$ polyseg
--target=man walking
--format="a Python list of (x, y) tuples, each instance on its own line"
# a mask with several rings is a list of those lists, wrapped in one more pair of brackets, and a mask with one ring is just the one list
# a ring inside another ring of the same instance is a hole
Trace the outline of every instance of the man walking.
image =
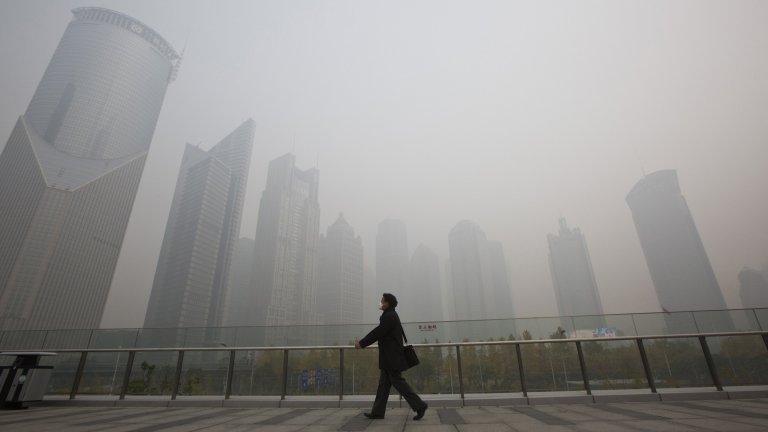
[(379, 325), (354, 346), (359, 349), (366, 347), (378, 341), (380, 377), (376, 397), (371, 412), (363, 414), (369, 419), (383, 419), (391, 386), (397, 390), (415, 412), (414, 420), (419, 420), (423, 417), (428, 406), (412, 389), (402, 376), (402, 372), (408, 368), (404, 352), (403, 336), (404, 332), (398, 315), (395, 309), (398, 303), (394, 294), (384, 293), (381, 300), (380, 307), (382, 311)]

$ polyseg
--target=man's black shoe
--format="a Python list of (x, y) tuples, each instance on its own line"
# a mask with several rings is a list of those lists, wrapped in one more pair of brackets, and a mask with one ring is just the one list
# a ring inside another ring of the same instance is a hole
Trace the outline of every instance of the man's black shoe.
[(418, 410), (416, 416), (413, 417), (413, 420), (417, 421), (422, 419), (428, 407), (426, 404), (423, 409)]
[(378, 415), (371, 413), (363, 413), (364, 416), (369, 419), (384, 419), (384, 416), (382, 415)]

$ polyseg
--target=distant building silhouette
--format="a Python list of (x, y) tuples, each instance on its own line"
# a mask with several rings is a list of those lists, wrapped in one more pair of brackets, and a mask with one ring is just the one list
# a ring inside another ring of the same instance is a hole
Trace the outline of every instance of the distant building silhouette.
[(43, 329), (94, 328), (99, 326), (139, 182), (168, 84), (176, 74), (181, 56), (157, 32), (132, 17), (108, 9), (87, 7), (76, 9), (24, 114), (18, 120), (0, 158), (0, 329)]
[(509, 318), (514, 314), (511, 305), (511, 292), (503, 289), (499, 259), (503, 262), (503, 250), (500, 255), (498, 246), (492, 246), (481, 229), (476, 223), (464, 220), (458, 223), (451, 231), (449, 237), (449, 245), (451, 280), (454, 297), (455, 319), (460, 320), (476, 319)]
[(676, 171), (672, 170), (663, 170), (646, 175), (632, 189), (627, 196), (626, 200), (631, 210), (638, 235), (662, 310), (673, 311), (716, 309), (723, 309), (727, 306), (686, 201), (681, 192)]
[(415, 250), (411, 258), (409, 267), (408, 290), (412, 298), (412, 304), (406, 304), (403, 315), (404, 319), (410, 321), (443, 321), (443, 310), (440, 261), (438, 255), (421, 243)]
[(386, 219), (379, 223), (376, 238), (376, 283), (378, 295), (387, 292), (394, 294), (400, 303), (399, 310), (404, 310), (408, 309), (413, 297), (407, 291), (407, 284), (409, 261), (406, 226), (402, 220)]
[(763, 308), (768, 307), (768, 272), (762, 272), (745, 266), (738, 274), (739, 286), (739, 293), (743, 307), (748, 308)]
[(361, 238), (355, 235), (354, 230), (344, 218), (342, 214), (337, 219), (328, 229), (326, 235), (320, 237), (320, 250), (318, 271), (319, 279), (317, 299), (317, 308), (321, 321), (326, 324), (359, 324), (363, 322), (364, 277), (363, 272), (363, 247)]
[(239, 233), (242, 210), (256, 124), (249, 119), (208, 151), (187, 143), (178, 177), (143, 327), (217, 327), (222, 325), (226, 302), (226, 290), (232, 256)]
[(320, 209), (318, 201), (319, 173), (317, 169), (300, 170), (295, 165), (295, 155), (287, 154), (270, 162), (266, 186), (261, 199), (255, 240), (254, 269), (252, 284), (258, 302), (254, 312), (258, 322), (270, 325), (315, 324), (319, 322), (316, 306), (318, 246), (319, 238), (319, 217)]
[(381, 313), (377, 308), (378, 305), (381, 298), (381, 293), (377, 292), (375, 271), (364, 260), (363, 278), (364, 291), (363, 302), (363, 319), (365, 323), (377, 323)]
[(254, 240), (249, 238), (241, 238), (236, 241), (229, 273), (227, 295), (227, 304), (225, 316), (225, 326), (251, 326), (259, 324), (254, 319), (253, 312), (258, 301), (255, 297), (251, 285), (251, 280), (254, 258)]
[(600, 315), (604, 313), (585, 238), (579, 228), (569, 228), (564, 217), (559, 220), (559, 232), (555, 234), (548, 234), (547, 238), (549, 250), (549, 264), (558, 310), (559, 316), (590, 315)]
[(509, 275), (502, 243), (497, 241), (488, 241), (488, 247), (494, 291), (494, 308), (497, 317), (504, 318), (510, 318), (515, 315), (513, 305)]

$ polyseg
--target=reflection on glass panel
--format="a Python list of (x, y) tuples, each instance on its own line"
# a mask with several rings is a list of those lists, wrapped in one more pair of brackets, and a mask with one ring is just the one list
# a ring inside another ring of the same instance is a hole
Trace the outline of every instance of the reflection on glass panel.
[(195, 395), (223, 395), (226, 386), (227, 372), (229, 365), (229, 351), (187, 351), (184, 355), (181, 378), (179, 389), (179, 394), (188, 396)]
[(168, 395), (172, 393), (178, 352), (173, 351), (168, 352), (137, 352), (134, 361), (130, 375), (128, 388), (126, 393), (130, 395)]
[(2, 340), (0, 340), (0, 347), (4, 350), (38, 349), (42, 348), (46, 337), (47, 331), (43, 330), (24, 330), (20, 331), (10, 331), (2, 333)]
[(487, 346), (467, 346), (461, 348), (462, 370), (465, 393), (513, 393), (522, 391), (519, 374), (515, 345), (489, 345)]
[(378, 349), (374, 347), (369, 347), (365, 349), (348, 349), (344, 351), (344, 394), (353, 395), (368, 395), (375, 394), (380, 372), (378, 366)]
[(286, 393), (290, 395), (337, 395), (339, 382), (339, 350), (289, 350), (288, 369), (288, 379)]
[(138, 333), (137, 329), (98, 329), (93, 331), (90, 340), (90, 344), (89, 348), (101, 349), (124, 348), (130, 348), (134, 347), (137, 339)]
[(575, 391), (584, 390), (583, 380), (580, 369), (575, 343), (537, 343), (535, 344), (522, 344), (521, 347), (527, 388), (529, 392), (544, 391)]
[(61, 353), (55, 356), (46, 356), (41, 358), (40, 364), (47, 366), (54, 366), (47, 390), (47, 394), (69, 394), (72, 388), (75, 376), (80, 359), (82, 353)]
[(698, 332), (692, 312), (661, 312), (659, 313), (654, 313), (634, 314), (633, 317), (637, 330), (638, 335), (656, 335), (679, 334), (693, 334)]
[(231, 394), (237, 396), (255, 396), (280, 395), (282, 390), (282, 378), (283, 350), (261, 350), (259, 351), (236, 351)]
[(417, 393), (432, 394), (459, 394), (458, 374), (456, 358), (456, 352), (454, 347), (415, 347), (417, 355), (420, 361), (419, 365), (404, 372), (403, 375), (407, 381), (414, 389)]
[(231, 327), (211, 327), (207, 328), (201, 327), (186, 328), (184, 343), (184, 347), (230, 347), (235, 346), (237, 328)]
[(88, 347), (91, 336), (92, 330), (50, 330), (46, 335), (44, 345), (44, 349), (50, 350), (57, 349), (75, 349)]
[(768, 351), (762, 337), (758, 335), (746, 335), (744, 336), (716, 337), (708, 337), (707, 340), (721, 383), (725, 386), (762, 385), (768, 384)]
[[(559, 339), (571, 337), (575, 337), (576, 331), (572, 317), (559, 317), (555, 318), (536, 318), (536, 323), (540, 336), (538, 339)], [(521, 338), (525, 338), (521, 334)]]
[(754, 312), (758, 321), (761, 330), (768, 331), (768, 308), (762, 308), (760, 309), (754, 309)]
[(235, 345), (239, 347), (259, 347), (268, 346), (265, 341), (266, 327), (262, 326), (245, 326), (241, 327), (237, 327), (235, 333)]
[(119, 395), (125, 371), (128, 356), (127, 352), (92, 352), (87, 355), (82, 377), (78, 390), (78, 394)]
[(693, 312), (697, 324), (700, 331), (704, 333), (721, 332), (746, 331), (752, 331), (759, 330), (759, 326), (754, 313), (750, 310), (723, 310), (721, 311), (697, 311)]
[(639, 350), (634, 340), (626, 341), (584, 342), (582, 345), (591, 388), (595, 390), (611, 390), (626, 389), (649, 388), (643, 368)]
[(576, 336), (584, 338), (595, 337), (606, 337), (631, 336), (636, 334), (635, 327), (631, 315), (592, 315), (590, 316), (577, 316), (573, 317)]
[(697, 338), (673, 338), (671, 339), (661, 339), (645, 340), (644, 343), (650, 367), (657, 387), (661, 388), (706, 387), (713, 385), (700, 344)]
[(186, 328), (143, 328), (138, 330), (138, 335), (136, 341), (136, 348), (170, 348), (183, 347), (186, 342)]

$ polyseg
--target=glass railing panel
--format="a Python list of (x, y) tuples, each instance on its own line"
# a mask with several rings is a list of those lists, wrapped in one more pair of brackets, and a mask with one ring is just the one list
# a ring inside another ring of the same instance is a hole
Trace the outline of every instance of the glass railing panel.
[(171, 348), (184, 347), (186, 343), (186, 338), (187, 328), (143, 328), (138, 330), (138, 334), (136, 338), (136, 348)]
[(57, 395), (64, 395), (70, 393), (82, 353), (74, 352), (67, 353), (60, 353), (55, 356), (45, 356), (41, 358), (40, 364), (54, 367), (52, 371), (46, 394)]
[(649, 390), (638, 347), (634, 340), (623, 340), (625, 341), (583, 342), (582, 344), (587, 372), (592, 390), (615, 390), (644, 388)]
[(184, 347), (197, 348), (203, 347), (210, 348), (232, 347), (235, 346), (237, 328), (233, 327), (191, 327), (185, 329)]
[(634, 320), (638, 335), (656, 335), (679, 334), (693, 334), (698, 332), (698, 331), (692, 312), (661, 312), (655, 313), (632, 314)]
[(461, 347), (462, 372), (463, 376), (465, 393), (511, 393), (522, 392), (515, 346), (510, 344), (502, 345), (467, 346)]
[(76, 329), (72, 330), (66, 329), (64, 330), (52, 330), (48, 331), (45, 338), (44, 347), (45, 350), (65, 349), (83, 349), (84, 347), (88, 347), (92, 332), (92, 330), (82, 330)]
[(456, 352), (454, 347), (416, 347), (416, 352), (420, 361), (419, 365), (404, 372), (403, 375), (417, 393), (430, 394), (460, 394), (459, 388), (458, 373), (456, 358)]
[(288, 361), (288, 378), (286, 391), (287, 395), (299, 396), (322, 395), (337, 395), (339, 382), (339, 350), (333, 349), (326, 350), (290, 350)]
[(240, 327), (236, 327), (235, 334), (235, 346), (240, 347), (258, 347), (269, 346), (266, 342), (266, 331), (267, 327), (261, 326), (242, 326)]
[(236, 396), (267, 396), (280, 395), (282, 390), (282, 383), (283, 351), (279, 350), (258, 350), (256, 351), (236, 351), (235, 362), (233, 371), (232, 388), (231, 395)]
[(92, 352), (87, 355), (80, 384), (78, 390), (78, 395), (119, 395), (120, 393), (128, 357), (128, 352)]
[(768, 331), (768, 308), (761, 308), (759, 309), (755, 309), (753, 310), (755, 314), (759, 324), (761, 331)]
[(22, 330), (18, 331), (8, 331), (1, 334), (0, 346), (4, 351), (15, 350), (38, 350), (42, 349), (46, 337), (47, 331), (43, 330)]
[(93, 334), (91, 335), (89, 348), (96, 349), (111, 349), (134, 348), (136, 343), (138, 334), (138, 329), (98, 329), (93, 331)]
[(374, 395), (376, 392), (380, 371), (378, 367), (378, 349), (374, 347), (370, 347), (365, 349), (348, 349), (344, 350), (344, 395)]
[(743, 335), (745, 336), (708, 337), (707, 340), (721, 383), (725, 386), (768, 385), (768, 351), (762, 337), (758, 335)]
[(670, 338), (668, 339), (661, 339), (643, 340), (652, 374), (657, 388), (706, 387), (714, 386), (699, 342), (697, 338)]
[(573, 319), (572, 317), (557, 317), (553, 318), (536, 318), (537, 327), (540, 337), (537, 339), (560, 339), (573, 337), (577, 334)]
[(575, 329), (575, 336), (580, 338), (603, 337), (631, 336), (636, 335), (635, 326), (633, 321), (631, 315), (594, 315), (590, 316), (577, 316), (573, 317)]
[(160, 352), (137, 352), (134, 360), (129, 379), (129, 384), (126, 393), (128, 395), (150, 395), (154, 396), (163, 395), (171, 395), (173, 388), (178, 352), (174, 351), (164, 351)]
[(522, 355), (527, 388), (528, 392), (565, 391), (580, 391), (584, 390), (583, 380), (575, 344), (571, 342), (564, 342), (560, 343), (545, 343), (521, 344)]
[(705, 333), (745, 331), (756, 331), (760, 329), (755, 315), (753, 310), (743, 310), (700, 311), (692, 312), (700, 332)]
[(186, 396), (211, 395), (224, 395), (229, 364), (229, 351), (186, 351), (183, 359), (179, 390), (179, 395)]

